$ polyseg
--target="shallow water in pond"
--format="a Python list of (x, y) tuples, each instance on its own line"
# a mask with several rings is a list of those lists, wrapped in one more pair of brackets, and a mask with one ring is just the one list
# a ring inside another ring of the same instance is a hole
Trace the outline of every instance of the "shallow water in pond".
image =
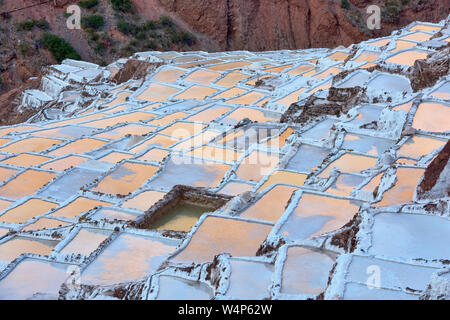
[(68, 271), (71, 266), (68, 264), (57, 263), (34, 259), (25, 259), (18, 264), (5, 278), (0, 281), (0, 300), (9, 299), (27, 299), (31, 298), (46, 299), (58, 299), (58, 292), (61, 285), (68, 277)]
[(380, 74), (368, 83), (368, 87), (379, 90), (390, 91), (394, 91), (405, 92), (403, 91), (411, 92), (412, 90), (409, 81), (404, 77), (387, 74)]
[(190, 230), (195, 224), (203, 213), (211, 211), (210, 209), (186, 203), (181, 203), (176, 207), (172, 209), (168, 212), (164, 214), (153, 223), (151, 227), (152, 229), (161, 230), (165, 230), (182, 231), (189, 232)]
[(159, 276), (159, 290), (157, 298), (159, 300), (205, 300), (213, 298), (213, 293), (211, 289), (203, 283), (197, 282), (192, 281), (177, 277), (167, 276)]
[(414, 116), (413, 125), (414, 128), (426, 131), (437, 132), (446, 132), (450, 131), (449, 121), (450, 117), (450, 106), (442, 104), (436, 103), (421, 103), (418, 108)]
[(327, 286), (329, 272), (332, 268), (334, 263), (334, 258), (326, 254), (316, 251), (309, 250), (301, 247), (290, 247), (287, 252), (287, 258), (283, 268), (281, 290), (282, 293), (291, 294), (310, 294), (314, 295), (323, 292)]

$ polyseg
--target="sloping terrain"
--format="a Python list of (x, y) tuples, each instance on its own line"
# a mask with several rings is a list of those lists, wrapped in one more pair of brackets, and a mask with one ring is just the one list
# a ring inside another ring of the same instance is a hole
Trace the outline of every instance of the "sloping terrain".
[(448, 297), (450, 214), (448, 149), (450, 132), (449, 18), (438, 23), (415, 22), (389, 36), (334, 49), (285, 50), (261, 52), (235, 51), (218, 53), (145, 51), (105, 66), (68, 59), (44, 69), (39, 85), (22, 93), (15, 112), (33, 115), (26, 123), (0, 127), (0, 299), (402, 299), (440, 299)]

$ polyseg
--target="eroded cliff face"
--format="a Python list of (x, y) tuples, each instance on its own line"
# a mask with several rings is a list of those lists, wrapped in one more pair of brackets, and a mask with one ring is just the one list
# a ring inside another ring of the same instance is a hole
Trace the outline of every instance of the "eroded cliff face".
[[(190, 1), (174, 0), (159, 0), (162, 6), (178, 16), (195, 30), (211, 38), (221, 50), (238, 50), (243, 49), (255, 51), (264, 50), (291, 49), (319, 47), (335, 47), (341, 45), (346, 46), (372, 37), (390, 34), (394, 29), (408, 24), (416, 20), (432, 21), (436, 22), (445, 18), (449, 14), (448, 2), (440, 0), (410, 0), (404, 4), (399, 1), (392, 1), (397, 5), (388, 8), (384, 6), (385, 1), (361, 0), (350, 0), (350, 6), (347, 10), (341, 7), (341, 1), (319, 0), (194, 0)], [(366, 25), (367, 16), (366, 7), (372, 4), (378, 4), (382, 9), (383, 18), (380, 30), (369, 30)], [(146, 0), (134, 0), (135, 4)]]

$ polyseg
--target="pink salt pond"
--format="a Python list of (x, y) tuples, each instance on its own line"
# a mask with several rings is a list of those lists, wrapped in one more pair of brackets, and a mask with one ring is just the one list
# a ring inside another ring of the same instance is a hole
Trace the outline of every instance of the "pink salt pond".
[(201, 263), (213, 260), (216, 255), (222, 253), (229, 253), (233, 256), (237, 257), (250, 256), (255, 256), (258, 249), (272, 228), (270, 225), (250, 222), (227, 218), (222, 218), (210, 216), (206, 218), (194, 234), (186, 247), (171, 260), (176, 263), (190, 263), (192, 262)]
[(450, 129), (449, 123), (450, 115), (450, 106), (444, 104), (427, 102), (419, 105), (417, 110), (414, 116), (413, 125), (414, 128), (426, 131), (437, 132), (448, 132)]
[(303, 193), (299, 202), (296, 208), (289, 216), (287, 220), (281, 228), (281, 232), (290, 239), (297, 240), (301, 240), (327, 233), (339, 229), (352, 219), (359, 209), (359, 205), (349, 200), (340, 199), (319, 195), (307, 193)]

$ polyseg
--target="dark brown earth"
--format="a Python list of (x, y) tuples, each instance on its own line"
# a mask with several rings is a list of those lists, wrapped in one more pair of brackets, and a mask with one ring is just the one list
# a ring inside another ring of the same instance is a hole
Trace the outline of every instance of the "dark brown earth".
[(352, 252), (356, 249), (357, 241), (356, 234), (358, 233), (361, 220), (358, 212), (357, 214), (332, 237), (331, 242), (332, 245), (339, 247), (345, 250), (345, 252)]
[[(424, 193), (431, 190), (435, 185), (441, 174), (447, 164), (449, 160), (450, 154), (450, 139), (441, 151), (433, 160), (430, 164), (425, 171), (423, 179), (419, 186), (418, 193)], [(447, 195), (450, 196), (450, 188), (447, 192)]]
[(139, 79), (143, 78), (154, 70), (163, 63), (152, 63), (138, 60), (134, 59), (129, 59), (125, 64), (114, 76), (113, 79), (117, 84), (123, 83), (131, 79)]
[(21, 85), (1, 95), (0, 96), (0, 126), (9, 125), (21, 123), (27, 120), (32, 116), (40, 110), (26, 110), (22, 113), (18, 113), (15, 109), (20, 102), (20, 98), (23, 91), (27, 89), (37, 89), (40, 84), (40, 78), (36, 78), (25, 82)]
[(415, 92), (416, 92), (424, 88), (433, 86), (442, 76), (449, 74), (450, 66), (450, 48), (448, 44), (447, 47), (439, 51), (428, 56), (427, 59), (421, 60), (416, 60), (413, 67), (410, 77), (411, 82), (411, 86)]
[(320, 98), (316, 96), (310, 96), (304, 104), (300, 105), (297, 103), (292, 103), (285, 113), (281, 116), (280, 121), (282, 123), (291, 122), (303, 124), (313, 119), (316, 119), (322, 116), (328, 115), (339, 116), (342, 114), (346, 114), (352, 107), (362, 102), (367, 101), (367, 97), (363, 88), (358, 86), (351, 88), (339, 88), (331, 87), (329, 90), (327, 99)]

